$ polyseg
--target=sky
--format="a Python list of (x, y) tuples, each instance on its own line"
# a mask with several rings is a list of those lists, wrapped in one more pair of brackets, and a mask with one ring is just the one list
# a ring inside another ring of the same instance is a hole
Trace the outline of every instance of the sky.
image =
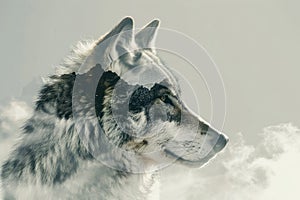
[[(83, 39), (95, 39), (107, 32), (125, 16), (132, 16), (135, 20), (136, 27), (141, 27), (156, 17), (161, 20), (161, 27), (178, 31), (192, 38), (204, 47), (220, 71), (226, 91), (226, 116), (223, 130), (230, 138), (230, 143), (225, 152), (204, 168), (188, 171), (188, 175), (184, 174), (185, 170), (180, 167), (171, 167), (163, 172), (169, 179), (162, 181), (161, 199), (167, 199), (176, 194), (182, 199), (193, 199), (212, 196), (216, 199), (224, 199), (226, 195), (233, 194), (236, 196), (226, 199), (239, 199), (245, 195), (254, 191), (263, 191), (257, 196), (250, 196), (249, 199), (274, 199), (270, 195), (286, 189), (285, 185), (292, 185), (293, 181), (285, 177), (294, 177), (284, 171), (294, 172), (298, 178), (300, 174), (288, 166), (299, 166), (297, 145), (300, 123), (299, 113), (300, 103), (300, 96), (298, 92), (300, 65), (298, 53), (300, 49), (300, 15), (298, 11), (300, 3), (294, 0), (233, 0), (223, 1), (219, 0), (205, 1), (197, 0), (185, 1), (109, 1), (105, 2), (89, 0), (85, 1), (73, 0), (41, 2), (36, 0), (18, 1), (0, 1), (0, 50), (1, 60), (0, 87), (1, 123), (3, 144), (8, 145), (9, 133), (17, 133), (9, 128), (27, 116), (34, 98), (42, 82), (41, 78), (53, 73), (55, 68), (68, 53), (72, 45)], [(210, 119), (209, 95), (203, 86), (203, 81), (193, 76), (194, 72), (181, 61), (169, 55), (170, 62), (175, 68), (188, 76), (192, 82), (196, 95), (199, 99), (201, 110), (200, 115)], [(296, 190), (289, 186), (291, 198), (297, 199)], [(283, 150), (273, 154), (272, 144)], [(263, 181), (255, 180), (255, 176), (262, 177)], [(177, 185), (183, 178), (188, 180)], [(175, 190), (184, 194), (170, 192)], [(227, 187), (220, 183), (227, 183)], [(267, 142), (271, 139), (271, 145)], [(216, 193), (214, 189), (221, 191)], [(199, 176), (199, 180), (194, 179)]]

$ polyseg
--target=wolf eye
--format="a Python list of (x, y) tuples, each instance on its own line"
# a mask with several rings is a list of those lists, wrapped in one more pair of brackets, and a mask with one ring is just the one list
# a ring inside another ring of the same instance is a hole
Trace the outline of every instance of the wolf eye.
[(166, 94), (165, 94), (161, 96), (160, 99), (162, 101), (166, 103), (168, 99), (168, 95)]
[(136, 52), (134, 55), (134, 61), (137, 61), (141, 58), (142, 54), (141, 52)]

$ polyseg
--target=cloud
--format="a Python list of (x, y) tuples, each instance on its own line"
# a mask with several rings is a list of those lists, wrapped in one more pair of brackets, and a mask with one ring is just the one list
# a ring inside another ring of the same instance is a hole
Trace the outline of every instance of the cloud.
[(11, 100), (8, 104), (4, 106), (0, 106), (0, 144), (1, 148), (0, 157), (0, 161), (1, 161), (8, 155), (8, 151), (12, 148), (9, 148), (15, 143), (17, 138), (20, 133), (21, 127), (26, 119), (31, 115), (31, 109), (28, 105), (28, 104), (23, 101), (15, 100)]
[(300, 195), (297, 184), (300, 179), (300, 133), (299, 129), (291, 124), (279, 124), (281, 125), (271, 126), (263, 129), (263, 132), (258, 135), (262, 138), (260, 143), (253, 145), (246, 144), (242, 134), (237, 134), (234, 138), (232, 137), (227, 149), (214, 160), (204, 167), (200, 169), (189, 169), (182, 167), (171, 167), (163, 172), (161, 187), (161, 199), (169, 199), (192, 200), (196, 199), (223, 200), (278, 200), (286, 199), (293, 200), (300, 199)]

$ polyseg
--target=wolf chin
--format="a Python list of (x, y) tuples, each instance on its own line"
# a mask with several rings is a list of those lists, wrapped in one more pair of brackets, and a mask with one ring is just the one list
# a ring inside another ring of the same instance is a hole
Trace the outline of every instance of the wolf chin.
[[(46, 83), (40, 91), (32, 117), (28, 119), (23, 127), (23, 134), (6, 161), (2, 164), (1, 177), (4, 199), (142, 199), (146, 199), (154, 187), (158, 169), (173, 162), (193, 167), (200, 167), (206, 163), (225, 147), (228, 139), (225, 135), (215, 130), (206, 122), (187, 108), (180, 98), (180, 90), (170, 69), (162, 62), (154, 48), (154, 43), (159, 24), (159, 20), (154, 20), (136, 33), (133, 28), (133, 21), (131, 17), (126, 17), (108, 33), (97, 41), (81, 42), (73, 50), (71, 55), (59, 66), (56, 74), (49, 77)], [(155, 83), (131, 81), (135, 77), (144, 77), (149, 69), (157, 74)]]

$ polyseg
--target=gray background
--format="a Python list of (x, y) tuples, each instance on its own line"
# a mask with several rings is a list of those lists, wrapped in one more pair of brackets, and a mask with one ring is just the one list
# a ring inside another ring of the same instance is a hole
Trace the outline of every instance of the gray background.
[[(13, 98), (31, 101), (40, 83), (40, 77), (54, 73), (54, 66), (58, 65), (64, 56), (68, 55), (71, 46), (79, 40), (87, 38), (97, 38), (108, 31), (125, 16), (129, 15), (134, 17), (137, 27), (141, 27), (154, 18), (159, 18), (162, 22), (161, 26), (182, 32), (193, 38), (205, 47), (219, 68), (225, 83), (227, 98), (227, 115), (223, 131), (232, 138), (235, 138), (238, 132), (242, 132), (247, 143), (254, 145), (260, 138), (259, 132), (266, 126), (289, 122), (300, 127), (299, 108), (300, 95), (298, 89), (300, 83), (299, 74), (300, 60), (298, 55), (300, 51), (300, 26), (299, 1), (294, 0), (244, 0), (176, 1), (108, 1), (104, 2), (98, 1), (60, 0), (46, 1), (6, 1), (0, 0), (0, 53), (1, 57), (0, 90), (0, 103), (4, 105)], [(207, 101), (200, 101), (203, 112), (201, 116), (209, 117), (209, 109), (205, 109)], [(201, 89), (195, 94), (200, 98), (206, 98)]]
[[(265, 126), (285, 122), (291, 122), (300, 126), (300, 120), (298, 116), (300, 95), (298, 94), (299, 78), (299, 63), (300, 42), (299, 35), (300, 27), (299, 2), (290, 0), (274, 1), (239, 0), (221, 1), (216, 0), (212, 1), (109, 1), (105, 2), (95, 1), (2, 1), (0, 3), (0, 46), (1, 64), (0, 85), (2, 102), (13, 97), (23, 96), (34, 87), (40, 76), (45, 76), (54, 72), (53, 66), (59, 64), (62, 58), (67, 55), (71, 45), (75, 44), (78, 40), (88, 38), (97, 38), (111, 29), (119, 20), (128, 15), (134, 17), (137, 27), (141, 27), (154, 18), (160, 18), (162, 27), (174, 29), (189, 35), (205, 47), (218, 66), (224, 79), (227, 95), (227, 115), (224, 130), (228, 135), (242, 131), (247, 137), (249, 142), (255, 141), (253, 134), (259, 131)], [(202, 116), (209, 116), (205, 111)]]

